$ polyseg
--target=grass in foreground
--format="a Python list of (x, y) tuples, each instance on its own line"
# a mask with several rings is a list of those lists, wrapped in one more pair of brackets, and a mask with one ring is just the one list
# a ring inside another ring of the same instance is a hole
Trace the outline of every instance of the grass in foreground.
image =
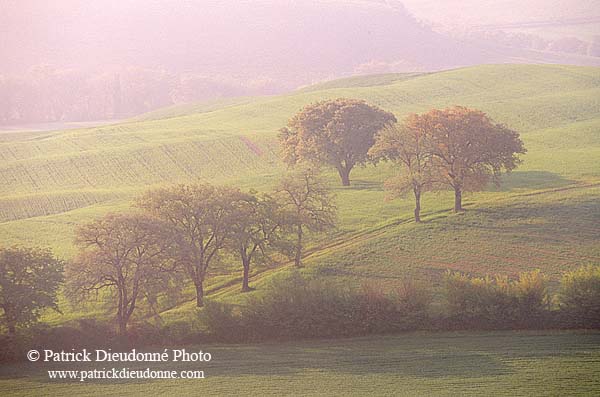
[(190, 380), (122, 381), (100, 380), (84, 382), (76, 381), (49, 381), (45, 371), (53, 368), (40, 362), (0, 366), (0, 396), (25, 396), (86, 395), (90, 396), (135, 395), (300, 395), (583, 395), (597, 395), (600, 390), (600, 333), (548, 332), (495, 332), (491, 333), (465, 333), (415, 334), (381, 337), (230, 346), (201, 346), (194, 349), (211, 352), (213, 359), (208, 365), (188, 363), (151, 364), (101, 363), (89, 367), (78, 365), (54, 365), (55, 369), (144, 368), (178, 370), (204, 370), (206, 379)]

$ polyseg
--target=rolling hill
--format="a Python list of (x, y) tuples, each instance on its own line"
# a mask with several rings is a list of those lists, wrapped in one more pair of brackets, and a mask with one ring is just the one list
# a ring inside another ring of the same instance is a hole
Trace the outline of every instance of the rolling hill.
[[(566, 268), (600, 261), (600, 166), (600, 68), (547, 65), (490, 65), (423, 74), (395, 74), (346, 79), (305, 88), (284, 96), (242, 98), (238, 100), (164, 109), (124, 123), (80, 130), (0, 135), (0, 236), (3, 245), (17, 243), (49, 246), (66, 259), (73, 255), (72, 234), (74, 226), (107, 212), (126, 208), (133, 197), (149, 187), (180, 182), (232, 183), (246, 188), (270, 189), (285, 170), (278, 158), (277, 130), (304, 105), (325, 98), (345, 97), (362, 98), (402, 117), (408, 113), (457, 104), (481, 108), (497, 120), (519, 131), (528, 150), (523, 166), (506, 178), (503, 186), (466, 196), (466, 214), (452, 215), (449, 191), (424, 196), (424, 225), (411, 222), (411, 198), (386, 203), (381, 182), (394, 173), (389, 165), (371, 166), (353, 171), (351, 188), (340, 188), (334, 173), (327, 174), (336, 192), (340, 216), (340, 230), (310, 247), (306, 271), (354, 283), (368, 281), (390, 286), (408, 275), (437, 284), (442, 273), (449, 268), (480, 274), (489, 273), (512, 274), (539, 267), (556, 280)], [(214, 270), (207, 291), (224, 299), (237, 300), (237, 273), (228, 272), (234, 265)], [(259, 285), (282, 268), (257, 267), (252, 282)], [(193, 306), (186, 303), (168, 312), (175, 319)]]
[[(6, 1), (0, 3), (0, 125), (8, 126), (123, 119), (170, 105), (243, 96), (281, 94), (305, 85), (349, 76), (387, 73), (428, 72), (472, 65), (507, 63), (543, 63), (600, 66), (596, 43), (598, 8), (592, 0), (551, 1), (519, 2), (515, 0), (491, 1), (460, 0), (439, 2), (424, 1), (405, 3), (399, 0), (223, 0), (216, 1), (144, 2), (138, 0), (106, 0), (102, 3), (65, 0), (58, 3)], [(508, 38), (503, 35), (464, 35), (474, 29), (472, 21), (463, 25), (461, 19), (481, 18), (482, 30), (497, 32), (508, 22), (526, 22), (533, 18), (556, 19), (553, 45), (530, 38)], [(562, 23), (582, 15), (590, 19), (582, 28), (585, 42), (573, 41)], [(438, 19), (441, 13), (457, 25), (450, 32), (430, 26), (418, 19)]]

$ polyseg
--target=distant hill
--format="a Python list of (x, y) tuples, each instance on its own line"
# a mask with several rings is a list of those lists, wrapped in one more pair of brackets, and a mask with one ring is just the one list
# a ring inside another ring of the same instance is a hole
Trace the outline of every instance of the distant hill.
[(600, 16), (600, 4), (594, 0), (530, 0), (526, 1), (514, 0), (402, 0), (406, 7), (418, 18), (436, 24), (451, 26), (476, 27), (504, 27), (516, 29), (518, 24), (529, 24), (554, 21), (555, 25), (538, 25), (536, 32), (544, 36), (553, 35), (561, 31), (563, 35), (573, 34), (582, 38), (590, 38), (592, 31), (599, 35), (598, 20)]
[[(349, 76), (388, 73), (426, 72), (479, 64), (514, 63), (552, 63), (586, 65), (600, 65), (600, 58), (585, 55), (588, 51), (568, 53), (560, 49), (574, 47), (569, 42), (547, 47), (553, 51), (542, 50), (535, 47), (515, 47), (496, 40), (465, 40), (433, 29), (417, 20), (398, 0), (381, 0), (289, 0), (144, 2), (144, 6), (133, 0), (109, 0), (102, 2), (82, 2), (69, 0), (61, 2), (1, 2), (0, 9), (0, 75), (0, 124), (21, 124), (125, 118), (174, 104), (241, 96), (282, 93), (298, 87)], [(467, 14), (481, 8), (474, 5), (466, 10)]]

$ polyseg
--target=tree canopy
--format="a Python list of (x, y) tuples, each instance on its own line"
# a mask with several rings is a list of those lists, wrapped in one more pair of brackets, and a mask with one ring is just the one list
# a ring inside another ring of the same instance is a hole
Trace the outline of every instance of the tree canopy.
[(319, 102), (307, 106), (300, 112), (290, 119), (287, 126), (281, 130), (279, 136), (282, 146), (284, 161), (291, 165), (305, 161), (332, 166), (337, 170), (344, 186), (350, 186), (350, 173), (354, 166), (363, 165), (369, 160), (368, 151), (375, 141), (375, 134), (386, 125), (397, 120), (394, 115), (368, 103), (362, 100), (340, 98), (338, 99)]
[(283, 228), (295, 237), (293, 244), (294, 260), (296, 266), (301, 267), (302, 252), (304, 247), (304, 237), (307, 231), (314, 232), (321, 232), (336, 227), (336, 213), (337, 209), (334, 203), (334, 197), (325, 183), (315, 170), (311, 168), (306, 168), (284, 177), (277, 188), (276, 193), (282, 206), (283, 220)]
[(204, 293), (203, 284), (210, 264), (217, 257), (220, 250), (224, 248), (232, 231), (232, 226), (237, 215), (236, 211), (237, 205), (241, 200), (248, 200), (247, 194), (243, 193), (238, 189), (222, 186), (215, 186), (208, 184), (199, 184), (195, 185), (181, 185), (149, 191), (138, 200), (137, 205), (149, 213), (163, 220), (166, 224), (175, 248), (173, 252), (174, 260), (193, 282), (196, 289), (196, 302), (198, 307), (203, 306), (203, 299)]
[(2, 321), (8, 329), (9, 335), (14, 335), (18, 326), (26, 326), (37, 320), (44, 308), (52, 308), (58, 311), (57, 300), (57, 291), (63, 279), (63, 262), (53, 256), (49, 249), (18, 247), (0, 248), (0, 307), (3, 312)]
[(501, 124), (495, 124), (483, 111), (456, 106), (441, 110), (434, 109), (424, 114), (413, 116), (411, 124), (416, 128), (425, 132), (430, 136), (432, 158), (439, 171), (442, 182), (452, 187), (455, 193), (455, 211), (462, 211), (462, 191), (467, 190), (477, 190), (486, 185), (491, 180), (499, 184), (499, 177), (503, 171), (509, 172), (516, 168), (521, 162), (518, 155), (527, 153), (518, 133)]
[(70, 296), (85, 298), (90, 293), (102, 290), (108, 290), (116, 307), (116, 316), (120, 335), (125, 334), (129, 321), (140, 301), (155, 289), (151, 288), (158, 283), (166, 285), (169, 276), (164, 267), (168, 258), (167, 253), (170, 247), (162, 226), (159, 221), (146, 216), (135, 214), (111, 214), (79, 227), (76, 233), (76, 242), (80, 250), (75, 260), (71, 262), (67, 268)]
[(411, 191), (414, 193), (415, 201), (414, 220), (420, 223), (421, 196), (425, 191), (433, 189), (436, 185), (438, 172), (432, 160), (431, 140), (428, 131), (419, 128), (416, 124), (417, 116), (412, 114), (402, 123), (395, 123), (387, 126), (377, 134), (375, 143), (369, 151), (369, 155), (375, 160), (388, 160), (400, 166), (399, 174), (385, 182), (385, 187), (391, 197), (400, 197)]
[(261, 256), (263, 260), (267, 258), (267, 249), (276, 247), (282, 238), (281, 233), (283, 218), (281, 207), (276, 199), (267, 194), (259, 195), (251, 192), (243, 199), (237, 201), (235, 211), (236, 215), (232, 220), (229, 246), (234, 253), (238, 255), (242, 263), (243, 270), (242, 285), (242, 292), (250, 291), (249, 281), (250, 265), (257, 257)]

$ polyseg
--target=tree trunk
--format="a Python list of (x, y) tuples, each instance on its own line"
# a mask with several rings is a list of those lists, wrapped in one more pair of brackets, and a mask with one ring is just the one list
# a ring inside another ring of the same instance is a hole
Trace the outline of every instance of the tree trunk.
[(302, 267), (301, 259), (302, 251), (302, 239), (303, 235), (302, 226), (298, 226), (297, 233), (297, 240), (295, 252), (295, 266), (298, 267)]
[[(123, 288), (121, 283), (118, 292), (118, 302), (117, 317), (118, 335), (125, 335), (126, 327), (123, 320), (126, 312), (124, 301), (125, 301)], [(123, 280), (120, 277), (119, 281)]]
[(420, 223), (421, 221), (420, 214), (421, 206), (420, 202), (421, 200), (421, 193), (419, 189), (414, 189), (415, 202), (414, 217), (416, 223)]
[(204, 293), (203, 288), (203, 282), (198, 280), (195, 284), (196, 290), (196, 306), (199, 307), (204, 307), (203, 298)]
[(455, 191), (455, 195), (454, 212), (458, 213), (463, 211), (462, 204), (462, 192), (461, 187), (456, 187), (454, 189)]
[(14, 323), (12, 322), (7, 325), (8, 329), (8, 336), (13, 337), (16, 335), (16, 328)]
[(127, 321), (123, 316), (119, 316), (118, 321), (118, 325), (119, 329), (118, 332), (120, 336), (122, 336), (126, 335), (127, 329)]
[(249, 278), (250, 262), (247, 258), (243, 258), (243, 275), (242, 288), (242, 292), (247, 292), (251, 290), (249, 286)]
[(342, 185), (345, 186), (350, 186), (350, 181), (349, 176), (351, 169), (347, 167), (343, 167), (342, 166), (338, 167), (338, 172), (342, 181)]

